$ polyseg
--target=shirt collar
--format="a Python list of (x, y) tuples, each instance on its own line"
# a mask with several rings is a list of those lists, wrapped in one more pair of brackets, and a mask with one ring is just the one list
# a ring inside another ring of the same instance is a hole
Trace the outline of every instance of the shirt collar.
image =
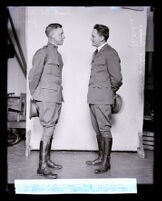
[(54, 48), (58, 48), (58, 46), (49, 42), (48, 41), (48, 45), (54, 47)]
[(97, 48), (98, 50), (99, 52), (103, 46), (107, 44), (107, 42), (106, 42)]

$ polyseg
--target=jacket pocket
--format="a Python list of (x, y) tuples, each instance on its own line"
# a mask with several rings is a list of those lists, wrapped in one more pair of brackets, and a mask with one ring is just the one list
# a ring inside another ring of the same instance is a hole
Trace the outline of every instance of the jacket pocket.
[(106, 65), (106, 61), (104, 57), (100, 57), (95, 59), (94, 60), (93, 64), (102, 65)]
[(109, 83), (101, 83), (97, 84), (89, 85), (90, 87), (94, 88), (103, 89), (101, 88), (111, 89), (111, 87)]
[(54, 85), (50, 85), (50, 83), (44, 83), (41, 88), (43, 89), (52, 90), (56, 91), (56, 92), (60, 90), (60, 86), (56, 85), (52, 84)]
[(48, 75), (53, 75), (59, 77), (61, 76), (61, 69), (58, 63), (49, 63), (49, 61), (46, 65), (46, 71)]

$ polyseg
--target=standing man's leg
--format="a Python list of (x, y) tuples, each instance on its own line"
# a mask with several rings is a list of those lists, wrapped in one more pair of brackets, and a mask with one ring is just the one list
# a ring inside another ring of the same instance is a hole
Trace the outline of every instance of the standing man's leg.
[(97, 174), (105, 172), (109, 169), (110, 169), (111, 166), (110, 161), (110, 157), (112, 146), (112, 138), (107, 137), (103, 137), (104, 141), (104, 154), (103, 161), (101, 165), (98, 169), (95, 170), (96, 175)]
[(103, 142), (104, 145), (102, 146), (104, 147), (103, 152), (103, 158), (102, 163), (99, 168), (95, 170), (95, 172), (96, 174), (106, 172), (110, 167), (110, 157), (112, 146), (112, 140), (113, 142), (111, 131), (111, 105), (95, 105), (96, 117), (98, 124), (100, 132), (102, 136)]
[(48, 145), (50, 138), (53, 133), (54, 129), (54, 127), (48, 127), (50, 128), (43, 127), (43, 133), (40, 143), (39, 161), (39, 166), (37, 170), (38, 175), (44, 176), (55, 179), (59, 176), (53, 172), (48, 168), (47, 161)]
[(99, 151), (98, 153), (98, 157), (95, 160), (91, 161), (86, 161), (86, 164), (89, 165), (98, 165), (102, 163), (103, 157), (104, 142), (99, 129), (96, 117), (95, 105), (93, 104), (91, 104), (89, 105), (91, 118), (92, 125), (95, 131), (96, 135), (97, 142)]
[(47, 155), (47, 163), (48, 167), (50, 167), (56, 169), (61, 169), (62, 167), (62, 165), (57, 164), (49, 158), (52, 158), (49, 156), (51, 156), (50, 152), (51, 154), (51, 148), (53, 137), (51, 137), (48, 144)]
[[(51, 149), (50, 140), (52, 144), (51, 138), (52, 139), (56, 123), (57, 123), (59, 118), (61, 107), (60, 109), (61, 105), (62, 104), (52, 103), (37, 102), (36, 104), (37, 104), (39, 111), (39, 115), (40, 123), (42, 124), (43, 128), (43, 132), (42, 137), (40, 143), (39, 163), (39, 167), (37, 171), (37, 172), (39, 175), (46, 176), (50, 178), (57, 178), (57, 174), (55, 174), (50, 170), (49, 169), (50, 151), (49, 149)], [(60, 170), (61, 166), (54, 164), (55, 165), (57, 165), (53, 167)], [(52, 162), (51, 160), (50, 162)]]
[[(52, 168), (57, 169), (61, 169), (62, 167), (62, 165), (57, 164), (50, 159), (51, 147), (53, 139), (53, 135), (52, 135), (49, 141), (48, 145), (47, 160), (47, 165)], [(56, 104), (56, 106), (57, 116), (55, 117), (56, 121), (55, 122), (55, 126), (57, 124), (60, 116), (62, 104)]]

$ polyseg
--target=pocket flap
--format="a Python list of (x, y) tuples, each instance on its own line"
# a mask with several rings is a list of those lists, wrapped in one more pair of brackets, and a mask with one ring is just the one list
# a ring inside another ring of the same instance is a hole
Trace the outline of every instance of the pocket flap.
[(44, 89), (48, 89), (58, 91), (60, 88), (60, 86), (48, 83), (44, 83), (41, 88)]
[(58, 59), (52, 60), (53, 59), (48, 59), (46, 63), (46, 64), (51, 65), (58, 65), (59, 67), (59, 63)]

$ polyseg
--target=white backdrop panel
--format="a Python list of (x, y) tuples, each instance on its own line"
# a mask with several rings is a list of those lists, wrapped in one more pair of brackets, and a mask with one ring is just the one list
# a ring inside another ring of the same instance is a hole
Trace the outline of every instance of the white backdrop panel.
[[(44, 33), (45, 28), (48, 24), (57, 22), (63, 25), (64, 32), (66, 37), (63, 46), (59, 47), (59, 50), (62, 55), (64, 63), (63, 74), (63, 93), (65, 101), (62, 106), (62, 110), (59, 122), (55, 130), (54, 137), (53, 149), (62, 150), (97, 150), (97, 145), (95, 135), (91, 125), (89, 109), (87, 102), (88, 85), (91, 67), (90, 65), (92, 54), (95, 49), (91, 45), (91, 33), (94, 25), (98, 23), (107, 25), (110, 29), (110, 37), (107, 42), (117, 50), (121, 59), (121, 63), (123, 79), (123, 84), (118, 93), (123, 97), (123, 106), (121, 112), (112, 116), (113, 124), (112, 130), (113, 140), (113, 150), (123, 150), (136, 151), (138, 144), (138, 133), (142, 131), (143, 122), (144, 90), (145, 47), (146, 25), (147, 14), (146, 10), (142, 11), (136, 11), (125, 9), (118, 7), (114, 8), (108, 7), (27, 7), (26, 14), (26, 35), (27, 53), (28, 73), (32, 65), (32, 57), (36, 50), (47, 44), (47, 39)], [(31, 149), (38, 149), (40, 140), (42, 133), (42, 128), (37, 117), (29, 121), (29, 101), (30, 95), (27, 81), (27, 137)], [(31, 130), (31, 137), (28, 136)]]

